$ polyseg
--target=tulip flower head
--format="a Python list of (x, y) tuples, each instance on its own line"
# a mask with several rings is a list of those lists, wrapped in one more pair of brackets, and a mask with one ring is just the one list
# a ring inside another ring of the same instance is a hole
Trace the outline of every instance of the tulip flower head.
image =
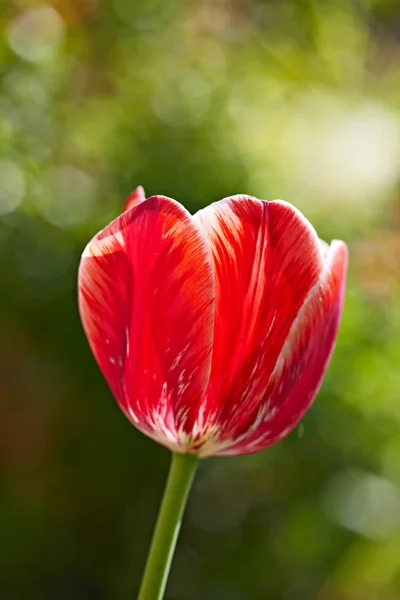
[(302, 214), (289, 203), (279, 200), (269, 202), (243, 195), (226, 198), (199, 211), (193, 216), (178, 202), (163, 196), (146, 197), (140, 186), (131, 195), (122, 214), (93, 238), (84, 251), (79, 270), (79, 304), (82, 321), (92, 351), (119, 405), (129, 420), (145, 434), (177, 453), (196, 453), (199, 457), (253, 453), (276, 443), (293, 429), (309, 408), (318, 391), (334, 347), (342, 310), (347, 264), (347, 249), (344, 242), (334, 241), (329, 245), (319, 239), (313, 227)]

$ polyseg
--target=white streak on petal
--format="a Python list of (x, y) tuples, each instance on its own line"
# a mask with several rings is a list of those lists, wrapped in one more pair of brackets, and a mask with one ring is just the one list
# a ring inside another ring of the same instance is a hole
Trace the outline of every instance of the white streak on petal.
[(121, 245), (121, 249), (125, 249), (125, 241), (123, 235), (121, 231), (118, 231), (113, 234), (100, 239), (95, 238), (90, 241), (85, 248), (83, 252), (82, 257), (88, 257), (101, 256), (106, 255), (110, 253), (115, 252), (115, 240)]
[[(329, 248), (329, 255), (326, 260), (324, 269), (318, 280), (310, 290), (307, 295), (296, 317), (293, 322), (286, 340), (278, 357), (273, 371), (271, 375), (271, 380), (275, 379), (280, 377), (287, 359), (288, 354), (290, 354), (292, 348), (300, 327), (304, 320), (304, 316), (308, 309), (309, 304), (316, 295), (318, 291), (322, 289), (326, 280), (330, 273), (331, 264), (334, 254), (332, 250), (332, 245)], [(320, 295), (320, 300), (323, 300)]]

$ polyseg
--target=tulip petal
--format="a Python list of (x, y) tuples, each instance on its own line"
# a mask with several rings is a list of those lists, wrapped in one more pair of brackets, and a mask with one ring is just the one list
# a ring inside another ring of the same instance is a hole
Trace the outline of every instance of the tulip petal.
[(144, 190), (142, 186), (137, 186), (134, 191), (130, 194), (126, 202), (124, 207), (123, 212), (125, 212), (130, 209), (145, 201), (146, 199)]
[(310, 292), (293, 323), (288, 336), (279, 356), (269, 382), (259, 406), (246, 422), (242, 421), (235, 431), (231, 431), (231, 443), (227, 439), (214, 454), (229, 455), (256, 452), (277, 442), (288, 434), (301, 419), (309, 408), (320, 387), (334, 347), (342, 311), (348, 258), (347, 246), (344, 242), (334, 241), (330, 247), (324, 270), (318, 282)]
[(232, 432), (249, 419), (259, 405), (295, 318), (311, 290), (318, 281), (325, 262), (323, 251), (316, 233), (308, 221), (291, 205), (282, 201), (267, 202), (246, 196), (236, 196), (211, 205), (193, 216), (203, 231), (213, 258), (216, 277), (216, 311), (214, 331), (214, 348), (211, 376), (206, 398), (208, 421), (202, 421), (198, 428), (213, 432), (201, 453), (214, 452), (206, 447), (231, 437)]
[(210, 254), (204, 239), (189, 213), (177, 202), (162, 196), (154, 196), (126, 211), (94, 238), (83, 254), (79, 274), (80, 310), (84, 327), (95, 357), (121, 407), (132, 422), (145, 433), (174, 450), (184, 451), (188, 440), (184, 424), (191, 419), (190, 410), (202, 400), (208, 383), (211, 365), (214, 304), (214, 276)]

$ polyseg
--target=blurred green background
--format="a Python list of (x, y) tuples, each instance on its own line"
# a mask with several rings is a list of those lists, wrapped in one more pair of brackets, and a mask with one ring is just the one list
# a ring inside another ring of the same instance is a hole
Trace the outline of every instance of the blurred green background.
[(89, 239), (119, 213), (131, 189), (142, 183), (148, 195), (160, 193), (172, 196), (193, 211), (227, 195), (244, 192), (266, 199), (285, 198), (304, 212), (324, 239), (343, 238), (350, 244), (351, 261), (344, 316), (336, 351), (319, 397), (301, 425), (282, 443), (254, 456), (204, 461), (193, 489), (167, 592), (167, 600), (398, 600), (400, 596), (400, 5), (399, 0), (217, 0), (193, 1), (143, 0), (58, 0), (46, 2), (2, 0), (0, 14), (0, 600), (121, 600), (135, 598), (169, 462), (169, 453), (137, 432), (119, 411), (91, 355), (77, 314), (76, 275), (80, 254)]

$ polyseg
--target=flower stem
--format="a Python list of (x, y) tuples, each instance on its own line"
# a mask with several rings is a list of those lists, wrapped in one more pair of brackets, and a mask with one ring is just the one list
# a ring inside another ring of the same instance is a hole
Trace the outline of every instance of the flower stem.
[(199, 461), (195, 455), (173, 453), (171, 465), (165, 490), (155, 528), (139, 595), (137, 600), (162, 600), (181, 524), (183, 513)]

